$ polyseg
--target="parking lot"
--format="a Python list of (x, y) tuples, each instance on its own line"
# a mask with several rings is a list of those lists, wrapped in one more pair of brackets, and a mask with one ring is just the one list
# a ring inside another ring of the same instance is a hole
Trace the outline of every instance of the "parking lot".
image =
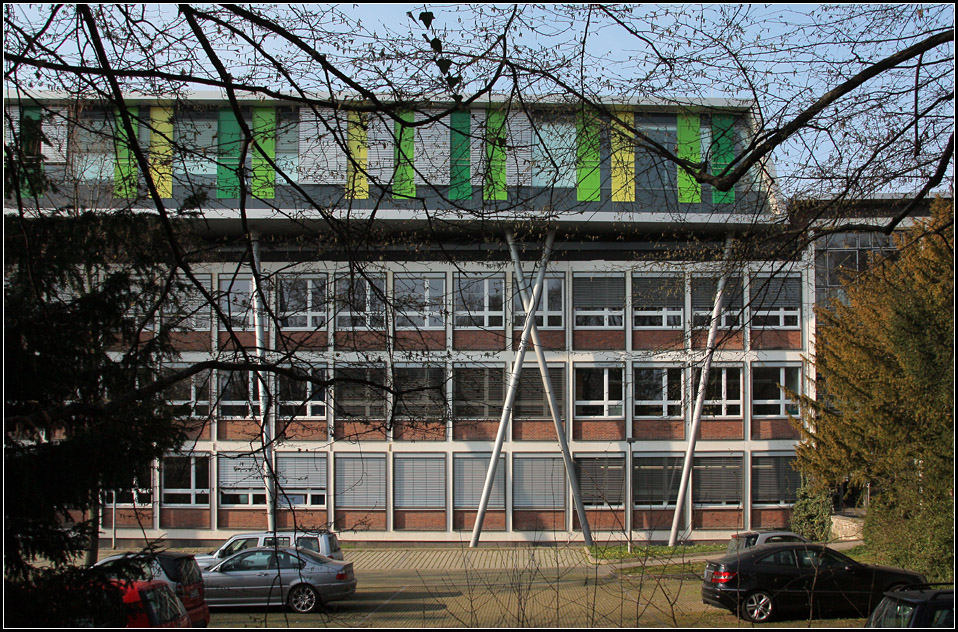
[[(280, 607), (214, 609), (211, 627), (637, 627), (751, 627), (729, 613), (700, 603), (700, 580), (694, 573), (650, 568), (630, 574), (620, 572), (612, 565), (591, 562), (582, 547), (396, 549), (345, 550), (347, 560), (352, 561), (359, 583), (356, 595), (348, 600), (330, 603), (324, 613), (298, 616)], [(862, 627), (864, 619), (829, 619), (818, 621), (777, 622), (776, 626), (805, 627)]]

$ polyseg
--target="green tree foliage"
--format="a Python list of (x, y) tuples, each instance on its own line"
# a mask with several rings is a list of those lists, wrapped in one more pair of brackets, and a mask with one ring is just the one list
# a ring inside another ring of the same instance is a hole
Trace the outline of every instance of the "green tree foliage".
[(813, 541), (827, 541), (831, 534), (831, 521), (832, 505), (830, 493), (825, 489), (815, 489), (808, 481), (804, 481), (797, 491), (797, 498), (790, 521), (791, 530)]
[(818, 337), (815, 364), (819, 380), (819, 401), (803, 398), (805, 414), (801, 428), (805, 440), (797, 449), (799, 468), (821, 487), (834, 487), (846, 479), (853, 484), (872, 486), (873, 498), (866, 521), (866, 536), (889, 561), (921, 570), (933, 578), (950, 573), (953, 562), (954, 414), (954, 306), (953, 207), (938, 199), (930, 221), (920, 221), (899, 240), (897, 256), (873, 263), (868, 272), (847, 283), (847, 302), (818, 308)]

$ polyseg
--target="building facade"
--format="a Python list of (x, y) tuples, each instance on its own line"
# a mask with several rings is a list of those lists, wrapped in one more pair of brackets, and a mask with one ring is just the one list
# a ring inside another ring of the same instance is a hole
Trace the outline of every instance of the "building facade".
[[(209, 541), (268, 526), (265, 469), (276, 472), (278, 528), (332, 528), (353, 541), (462, 542), (472, 530), (527, 315), (506, 235), (515, 235), (526, 281), (532, 280), (549, 232), (555, 236), (534, 318), (595, 541), (666, 540), (672, 523), (719, 277), (726, 287), (680, 529), (684, 540), (713, 540), (742, 529), (787, 527), (799, 480), (790, 466), (799, 435), (788, 419), (797, 409), (787, 392), (804, 393), (812, 378), (803, 362), (814, 336), (815, 277), (810, 254), (776, 244), (776, 209), (766, 167), (728, 192), (712, 190), (657, 154), (656, 146), (719, 173), (750, 137), (749, 104), (722, 101), (679, 105), (621, 103), (600, 113), (550, 103), (521, 108), (504, 101), (448, 112), (442, 104), (385, 112), (322, 108), (291, 102), (241, 101), (234, 107), (216, 95), (197, 95), (174, 105), (145, 98), (128, 101), (125, 113), (93, 103), (73, 103), (45, 95), (7, 101), (6, 131), (37, 159), (34, 168), (62, 186), (32, 198), (39, 208), (69, 200), (87, 208), (185, 211), (207, 248), (190, 266), (197, 285), (183, 287), (176, 306), (146, 311), (143, 336), (169, 326), (180, 356), (163, 371), (203, 361), (255, 358), (283, 367), (284, 372), (205, 370), (168, 391), (193, 439), (140, 475), (131, 488), (106, 493), (102, 533), (122, 539), (161, 537), (170, 542)], [(540, 369), (528, 352), (510, 411), (482, 535), (483, 542), (565, 541), (582, 537)]]

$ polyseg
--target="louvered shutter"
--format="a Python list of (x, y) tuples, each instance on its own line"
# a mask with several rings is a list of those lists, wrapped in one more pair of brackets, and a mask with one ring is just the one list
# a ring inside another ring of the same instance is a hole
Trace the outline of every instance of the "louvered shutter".
[[(459, 454), (453, 456), (453, 504), (455, 509), (470, 509), (479, 507), (491, 456), (491, 453)], [(506, 465), (504, 456), (500, 456), (497, 466), (492, 489), (487, 506), (491, 509), (503, 509), (505, 505), (505, 473)]]
[(367, 134), (368, 150), (368, 165), (367, 170), (371, 183), (384, 187), (390, 187), (394, 173), (396, 138), (394, 121), (387, 117), (370, 114)]
[(751, 280), (752, 293), (754, 298), (751, 306), (752, 310), (793, 309), (801, 308), (801, 280), (799, 276), (787, 276), (785, 277), (756, 277)]
[[(450, 146), (450, 117), (446, 116), (430, 124), (415, 128), (414, 162), (416, 171), (415, 180), (416, 185), (445, 186), (449, 184), (451, 151)], [(437, 113), (434, 109), (423, 112), (416, 112), (415, 121), (421, 121)]]
[(575, 188), (577, 180), (577, 151), (576, 126), (574, 121), (561, 117), (552, 117), (549, 121), (537, 120), (537, 133), (533, 140), (532, 155), (532, 185), (536, 187), (560, 187)]
[(386, 462), (385, 455), (365, 454), (358, 456), (351, 456), (336, 454), (335, 459), (335, 507), (346, 509), (353, 508), (384, 509), (386, 505)]
[(512, 113), (507, 116), (507, 139), (506, 176), (507, 186), (530, 186), (532, 182), (532, 124), (528, 116), (524, 113)]
[(740, 455), (726, 457), (695, 457), (693, 464), (693, 503), (709, 505), (741, 505), (743, 493), (743, 459)]
[[(512, 415), (517, 419), (551, 419), (551, 413), (539, 369), (538, 367), (527, 367), (522, 369)], [(565, 418), (565, 374), (564, 367), (548, 367), (551, 390), (555, 398), (560, 418)]]
[(791, 463), (794, 459), (794, 455), (769, 455), (765, 456), (752, 456), (751, 487), (751, 495), (753, 504), (791, 504), (797, 501), (797, 490), (801, 483), (800, 473), (791, 467)]
[(263, 459), (261, 454), (251, 455), (244, 455), (224, 453), (220, 453), (217, 458), (218, 466), (218, 482), (220, 490), (247, 489), (265, 489), (265, 484), (263, 478)]
[(683, 457), (679, 456), (644, 456), (634, 455), (633, 464), (633, 500), (635, 505), (648, 506), (674, 506), (677, 501), (681, 481)]
[(411, 508), (434, 509), (446, 508), (445, 480), (446, 476), (445, 455), (395, 455), (394, 460), (394, 504), (397, 509), (407, 509)]
[(684, 280), (683, 276), (669, 275), (667, 276), (634, 276), (632, 282), (633, 308), (637, 310), (644, 310), (649, 311), (663, 309), (684, 309), (685, 291)]
[(300, 132), (298, 142), (299, 164), (299, 182), (309, 184), (346, 184), (347, 154), (345, 149), (347, 138), (347, 116), (345, 112), (338, 112), (328, 108), (315, 109), (304, 107), (299, 109)]
[(622, 310), (625, 302), (625, 278), (621, 276), (575, 276), (573, 280), (573, 304), (575, 309), (588, 310), (602, 309), (615, 310)]
[[(718, 277), (700, 277), (692, 279), (692, 311), (711, 311), (714, 305), (714, 300), (717, 289)], [(722, 310), (741, 310), (743, 306), (743, 295), (742, 280), (740, 276), (730, 275), (726, 280), (725, 288), (723, 292)]]
[(327, 484), (327, 454), (299, 454), (293, 455), (277, 454), (276, 460), (277, 468), (277, 481), (281, 486), (292, 490), (313, 489), (325, 489)]
[(515, 456), (513, 460), (513, 506), (517, 509), (545, 508), (558, 509), (565, 506), (566, 475), (561, 457), (553, 456), (525, 455), (527, 456)]
[(504, 403), (504, 371), (503, 367), (454, 367), (453, 390), (454, 413), (457, 418), (468, 419), (498, 419), (501, 415), (502, 407)]
[(623, 504), (625, 496), (625, 456), (583, 457), (577, 456), (575, 460), (576, 473), (583, 503), (590, 506), (618, 506)]

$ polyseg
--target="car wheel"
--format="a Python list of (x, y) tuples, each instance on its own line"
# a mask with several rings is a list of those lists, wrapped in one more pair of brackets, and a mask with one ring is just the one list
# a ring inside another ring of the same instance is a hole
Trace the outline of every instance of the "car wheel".
[(755, 623), (762, 623), (771, 620), (774, 612), (774, 607), (772, 598), (768, 592), (759, 590), (749, 593), (740, 606), (739, 611), (740, 616), (748, 621)]
[(309, 613), (315, 611), (321, 604), (321, 600), (315, 590), (310, 586), (306, 584), (299, 584), (292, 588), (288, 596), (288, 604), (291, 609), (299, 613)]

